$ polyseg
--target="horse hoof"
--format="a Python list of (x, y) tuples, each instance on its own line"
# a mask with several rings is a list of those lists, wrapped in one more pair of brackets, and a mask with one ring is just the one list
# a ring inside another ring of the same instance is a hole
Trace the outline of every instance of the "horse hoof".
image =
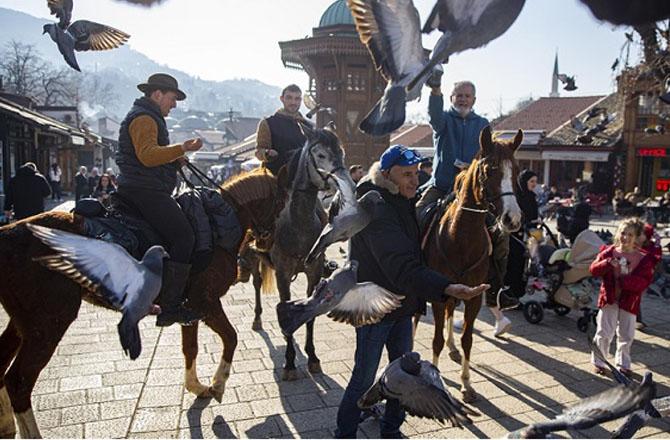
[(218, 403), (221, 403), (222, 401), (223, 393), (225, 392), (216, 390), (214, 388), (210, 387), (209, 389), (209, 393), (210, 397), (215, 399)]
[(258, 320), (254, 320), (252, 324), (252, 330), (257, 331), (263, 330), (262, 321)]
[(460, 364), (462, 361), (462, 357), (459, 351), (458, 350), (454, 350), (449, 352), (449, 358), (453, 361)]
[(312, 362), (308, 363), (308, 371), (312, 374), (322, 374), (323, 372), (321, 366), (320, 361), (315, 361), (317, 362)]
[(478, 398), (478, 397), (477, 393), (473, 390), (469, 389), (471, 390), (466, 390), (462, 391), (462, 401), (465, 403), (471, 403), (475, 402)]
[(284, 368), (282, 374), (282, 381), (294, 381), (298, 379), (298, 372), (297, 368), (289, 369)]

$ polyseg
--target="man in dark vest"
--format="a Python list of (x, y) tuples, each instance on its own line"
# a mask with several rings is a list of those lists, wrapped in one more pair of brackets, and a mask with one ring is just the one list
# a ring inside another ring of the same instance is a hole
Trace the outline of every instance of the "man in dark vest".
[(150, 76), (147, 82), (137, 86), (144, 96), (136, 99), (131, 109), (121, 124), (119, 135), (119, 149), (115, 159), (120, 171), (117, 181), (119, 195), (133, 204), (160, 235), (166, 245), (170, 258), (163, 266), (163, 286), (160, 296), (161, 313), (157, 318), (157, 326), (169, 326), (176, 322), (187, 325), (201, 318), (184, 305), (184, 293), (191, 267), (190, 262), (195, 240), (192, 227), (171, 194), (176, 186), (178, 168), (183, 164), (185, 152), (200, 150), (202, 146), (201, 139), (190, 139), (181, 144), (170, 144), (165, 118), (178, 102), (186, 99), (186, 95), (179, 89), (177, 80), (170, 75), (158, 73)]
[(305, 120), (299, 111), (302, 99), (302, 91), (297, 85), (292, 84), (283, 89), (280, 99), (284, 106), (273, 115), (264, 119), (259, 123), (257, 131), (257, 140), (256, 157), (263, 162), (264, 166), (276, 175), (281, 167), (289, 161), (294, 151), (302, 148), (306, 140), (298, 124), (298, 120)]

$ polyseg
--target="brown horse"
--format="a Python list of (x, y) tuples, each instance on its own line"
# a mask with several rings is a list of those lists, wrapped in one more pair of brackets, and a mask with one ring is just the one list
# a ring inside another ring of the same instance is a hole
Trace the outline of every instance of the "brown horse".
[[(41, 436), (31, 406), (31, 394), (40, 373), (49, 361), (65, 332), (77, 316), (82, 299), (101, 306), (90, 293), (64, 276), (45, 269), (32, 258), (54, 253), (31, 234), (25, 223), (32, 223), (79, 234), (83, 234), (83, 218), (72, 214), (57, 212), (47, 212), (7, 226), (0, 228), (0, 302), (10, 317), (9, 324), (0, 338), (0, 437), (15, 435), (13, 412), (18, 423), (21, 437), (34, 438)], [(216, 248), (211, 263), (206, 270), (192, 276), (187, 290), (189, 304), (204, 316), (203, 322), (222, 338), (223, 354), (210, 386), (203, 385), (197, 378), (196, 368), (198, 326), (182, 327), (182, 348), (185, 359), (185, 388), (199, 397), (212, 397), (221, 402), (237, 342), (237, 333), (224, 312), (220, 299), (234, 282), (237, 275), (237, 255), (229, 253), (221, 248)], [(285, 194), (280, 191), (276, 177), (261, 171), (255, 171), (237, 177), (224, 185), (220, 192), (234, 207), (241, 225), (245, 230), (250, 229), (259, 236), (268, 236), (274, 232), (274, 223), (285, 202)], [(241, 238), (238, 249), (243, 245)]]
[[(455, 187), (456, 197), (427, 236), (424, 249), (426, 260), (430, 267), (443, 273), (454, 282), (474, 286), (485, 283), (488, 277), (492, 245), (486, 223), (486, 216), (494, 215), (500, 228), (508, 232), (520, 228), (521, 213), (514, 194), (514, 184), (518, 170), (513, 154), (521, 143), (523, 135), (520, 130), (511, 142), (493, 142), (490, 127), (485, 127), (480, 136), (480, 151), (469, 167), (458, 175)], [(465, 313), (461, 342), (464, 353), (461, 373), (463, 401), (476, 400), (476, 394), (470, 383), (469, 363), (472, 345), (473, 327), (483, 299), (479, 296), (465, 302)], [(449, 320), (449, 335), (450, 357), (457, 361), (460, 356), (453, 342), (453, 312), (459, 300), (451, 299), (444, 303), (432, 303), (434, 320), (433, 363), (437, 365), (445, 342), (443, 334), (446, 314)]]

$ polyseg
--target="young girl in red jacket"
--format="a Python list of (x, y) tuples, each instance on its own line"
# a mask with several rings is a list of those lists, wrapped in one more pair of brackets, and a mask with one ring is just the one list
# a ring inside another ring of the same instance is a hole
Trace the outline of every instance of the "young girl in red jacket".
[[(643, 250), (639, 245), (644, 232), (644, 223), (638, 219), (629, 219), (622, 222), (617, 231), (614, 244), (602, 247), (596, 260), (589, 267), (593, 276), (603, 277), (598, 299), (599, 312), (597, 316), (597, 328), (594, 342), (606, 356), (609, 352), (609, 347), (615, 333), (617, 337), (617, 347), (615, 357), (615, 363), (622, 373), (628, 375), (632, 374), (630, 352), (635, 332), (636, 316), (639, 310), (641, 297), (652, 281), (654, 268), (659, 258), (656, 253)], [(594, 371), (599, 374), (605, 374), (605, 368), (592, 354), (592, 362), (595, 366)]]

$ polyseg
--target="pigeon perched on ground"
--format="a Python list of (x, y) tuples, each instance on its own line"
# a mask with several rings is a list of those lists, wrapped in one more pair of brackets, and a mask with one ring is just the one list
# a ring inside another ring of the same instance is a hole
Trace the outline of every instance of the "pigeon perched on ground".
[(154, 302), (159, 294), (162, 283), (163, 259), (169, 256), (162, 246), (153, 246), (147, 250), (141, 262), (138, 262), (119, 245), (33, 224), (27, 224), (29, 231), (58, 254), (33, 259), (49, 269), (63, 274), (95, 294), (99, 295), (113, 307), (122, 312), (122, 318), (117, 328), (123, 350), (134, 360), (141, 354), (141, 343), (138, 322), (151, 311)]
[(412, 0), (346, 0), (353, 16), (360, 39), (367, 47), (377, 68), (388, 82), (384, 95), (360, 123), (360, 129), (366, 133), (379, 136), (388, 134), (402, 125), (405, 119), (405, 102), (420, 98), (422, 85), (439, 65), (447, 61), (450, 55), (469, 49), (481, 47), (504, 33), (514, 21), (523, 7), (525, 0), (438, 0), (423, 30), (426, 34), (437, 28), (443, 32), (429, 59), (424, 51), (421, 40), (420, 18)]
[(586, 398), (567, 408), (560, 414), (552, 420), (532, 424), (509, 434), (507, 438), (545, 438), (550, 433), (565, 430), (578, 430), (587, 429), (600, 424), (623, 417), (645, 406), (655, 395), (655, 387), (653, 383), (646, 383), (639, 386), (626, 386), (622, 385), (608, 389), (591, 397)]
[[(351, 196), (351, 201), (346, 198), (350, 196), (343, 196), (344, 202), (336, 215), (332, 215), (328, 223), (323, 229), (319, 237), (305, 260), (306, 264), (309, 264), (328, 248), (332, 243), (346, 241), (362, 230), (369, 224), (373, 217), (376, 204), (383, 203), (383, 198), (379, 192), (372, 190), (363, 195), (357, 201), (353, 196), (353, 190)], [(338, 203), (337, 195), (333, 202)], [(350, 190), (345, 190), (341, 195)]]
[(446, 390), (438, 369), (430, 362), (420, 359), (420, 355), (415, 352), (408, 352), (388, 364), (382, 372), (378, 380), (358, 401), (359, 408), (364, 409), (369, 408), (384, 399), (395, 399), (399, 401), (401, 407), (411, 415), (436, 420), (442, 423), (449, 421), (452, 425), (461, 428), (464, 423), (473, 423), (469, 416), (478, 416), (479, 414), (456, 399)]
[(371, 282), (357, 283), (358, 261), (352, 260), (343, 267), (337, 270), (327, 279), (322, 280), (314, 289), (313, 295), (308, 298), (279, 303), (276, 307), (279, 325), (285, 335), (291, 335), (302, 325), (318, 316), (326, 313), (335, 321), (348, 323), (356, 327), (377, 323), (382, 320), (385, 315), (401, 306), (401, 302), (404, 297), (393, 293)]
[(75, 51), (99, 51), (117, 48), (126, 43), (130, 37), (130, 35), (117, 29), (101, 24), (85, 20), (79, 20), (71, 23), (73, 0), (47, 0), (47, 4), (52, 14), (59, 18), (59, 24), (51, 23), (43, 25), (43, 34), (47, 33), (56, 44), (68, 65), (77, 71), (81, 71), (75, 55)]

